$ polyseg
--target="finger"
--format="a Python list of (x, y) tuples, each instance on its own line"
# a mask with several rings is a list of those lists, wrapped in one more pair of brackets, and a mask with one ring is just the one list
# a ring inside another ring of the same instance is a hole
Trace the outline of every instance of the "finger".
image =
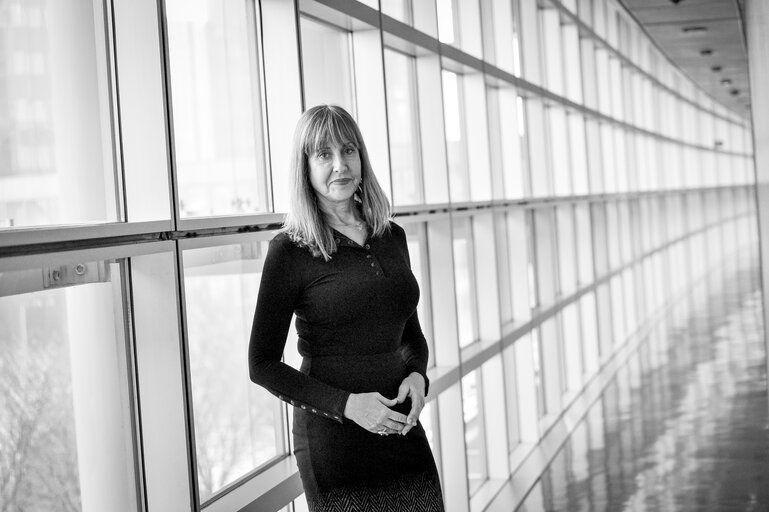
[(388, 399), (379, 393), (376, 393), (376, 399), (381, 403), (385, 405), (389, 408), (394, 406), (398, 404), (397, 398), (395, 399)]
[(383, 428), (384, 427), (396, 433), (400, 433), (407, 425), (390, 420), (386, 420), (383, 424)]
[(399, 413), (395, 411), (390, 410), (387, 415), (387, 418), (393, 421), (397, 422), (401, 424), (407, 424), (407, 417), (405, 414)]
[(408, 395), (410, 390), (409, 386), (405, 384), (401, 384), (398, 394), (396, 398), (397, 403), (403, 403)]
[[(401, 434), (402, 428), (393, 428), (389, 426), (385, 425), (380, 425), (370, 429), (370, 432), (380, 435), (384, 436), (392, 434)], [(403, 425), (400, 426), (403, 427)]]
[(420, 399), (412, 399), (412, 407), (407, 418), (407, 425), (416, 425), (418, 419), (424, 406), (424, 401)]

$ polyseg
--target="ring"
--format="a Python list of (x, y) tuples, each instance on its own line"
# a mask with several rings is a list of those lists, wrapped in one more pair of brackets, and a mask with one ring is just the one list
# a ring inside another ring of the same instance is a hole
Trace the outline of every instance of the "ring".
[(387, 435), (387, 433), (385, 429), (383, 429), (378, 431), (377, 430), (377, 434), (381, 435), (379, 436), (383, 436)]

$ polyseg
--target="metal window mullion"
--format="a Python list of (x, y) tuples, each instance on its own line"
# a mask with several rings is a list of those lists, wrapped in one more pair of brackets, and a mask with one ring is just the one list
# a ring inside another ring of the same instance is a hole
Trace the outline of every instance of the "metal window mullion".
[(142, 512), (149, 509), (145, 467), (141, 404), (141, 396), (139, 390), (139, 370), (137, 366), (138, 361), (135, 324), (133, 312), (133, 287), (130, 258), (126, 258), (120, 267), (121, 273), (121, 281), (124, 285), (122, 291), (124, 324), (126, 328), (126, 355), (128, 362), (128, 371), (129, 385), (131, 392), (129, 396), (129, 406), (133, 416), (132, 434), (133, 450), (135, 456), (134, 465), (135, 477), (137, 485), (137, 501)]
[(191, 367), (189, 351), (189, 335), (187, 327), (186, 295), (185, 291), (183, 259), (181, 244), (177, 239), (174, 245), (174, 260), (177, 290), (178, 317), (180, 352), (180, 361), (182, 378), (185, 416), (185, 435), (186, 439), (189, 465), (188, 469), (190, 496), (190, 501), (193, 511), (201, 510), (201, 504), (198, 481), (197, 468), (197, 454), (195, 438)]

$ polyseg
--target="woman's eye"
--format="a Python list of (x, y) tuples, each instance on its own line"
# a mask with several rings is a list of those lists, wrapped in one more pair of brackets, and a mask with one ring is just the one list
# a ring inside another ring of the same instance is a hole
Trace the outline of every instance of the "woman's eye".
[(317, 158), (322, 159), (326, 159), (329, 155), (330, 154), (326, 151), (322, 151), (317, 154)]
[(354, 147), (349, 147), (345, 149), (345, 153), (349, 155), (350, 154), (354, 154), (356, 150)]

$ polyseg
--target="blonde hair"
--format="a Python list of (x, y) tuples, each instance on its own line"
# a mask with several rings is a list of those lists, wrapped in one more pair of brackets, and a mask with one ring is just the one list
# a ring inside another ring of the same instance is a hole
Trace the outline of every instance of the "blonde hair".
[(357, 124), (347, 111), (337, 105), (318, 105), (305, 111), (299, 119), (294, 133), (291, 164), (293, 179), (291, 184), (290, 207), (284, 222), (283, 230), (293, 242), (308, 248), (315, 257), (323, 257), (327, 262), (337, 249), (334, 235), (318, 205), (316, 194), (310, 181), (309, 156), (314, 154), (321, 148), (332, 144), (339, 145), (352, 143), (359, 152), (361, 164), (361, 181), (354, 199), (358, 203), (363, 217), (372, 236), (380, 236), (390, 229), (391, 206), (372, 169), (364, 142)]

